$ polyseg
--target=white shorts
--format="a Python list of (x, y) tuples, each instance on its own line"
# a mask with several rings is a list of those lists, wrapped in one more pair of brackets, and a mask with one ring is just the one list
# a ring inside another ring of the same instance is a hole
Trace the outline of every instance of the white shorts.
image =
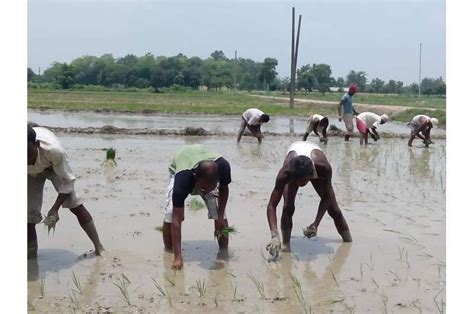
[(352, 133), (354, 129), (353, 120), (353, 113), (344, 113), (342, 118), (345, 124), (346, 128), (347, 131)]
[[(218, 218), (218, 199), (219, 191), (217, 186), (216, 189), (209, 193), (204, 195), (202, 194), (200, 195), (204, 201), (208, 210), (208, 219), (212, 219), (217, 220)], [(170, 180), (167, 188), (166, 199), (164, 208), (162, 212), (164, 216), (164, 223), (171, 223), (172, 221), (173, 206), (172, 197), (175, 178), (175, 175), (170, 173)], [(225, 213), (224, 211), (224, 219), (227, 219)]]
[[(41, 222), (43, 218), (41, 214), (41, 210), (42, 206), (44, 185), (46, 180), (47, 179), (51, 181), (56, 191), (58, 191), (57, 187), (61, 184), (61, 179), (51, 168), (47, 168), (41, 173), (36, 176), (32, 176), (28, 175), (27, 182), (28, 180), (28, 223), (37, 224)], [(75, 190), (68, 195), (62, 205), (63, 208), (67, 208), (71, 209), (82, 205), (83, 201), (79, 195)]]

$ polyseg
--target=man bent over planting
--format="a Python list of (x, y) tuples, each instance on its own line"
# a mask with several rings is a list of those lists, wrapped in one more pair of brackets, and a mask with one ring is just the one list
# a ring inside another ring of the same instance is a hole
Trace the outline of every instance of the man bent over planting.
[(430, 136), (430, 132), (433, 127), (438, 125), (438, 119), (434, 118), (424, 115), (416, 115), (409, 124), (411, 130), (410, 137), (408, 142), (408, 146), (412, 147), (413, 140), (417, 137), (421, 139), (427, 148), (431, 144), (435, 144), (431, 140)]
[[(200, 195), (203, 199), (208, 209), (208, 219), (214, 219), (215, 235), (229, 226), (226, 218), (225, 211), (229, 193), (228, 185), (231, 183), (231, 169), (227, 160), (222, 157), (217, 153), (206, 148), (201, 145), (197, 144), (195, 145), (187, 145), (178, 150), (169, 168), (170, 175), (170, 179), (167, 191), (167, 197), (164, 211), (163, 234), (163, 240), (165, 249), (174, 252), (174, 261), (172, 265), (172, 269), (181, 269), (183, 265), (183, 260), (181, 252), (181, 225), (184, 218), (184, 203), (186, 198), (189, 194), (194, 195)], [(228, 237), (224, 236), (217, 236), (219, 249), (226, 249), (228, 245)]]
[(305, 229), (304, 235), (309, 238), (316, 236), (318, 227), (326, 211), (333, 219), (338, 232), (341, 235), (344, 242), (352, 242), (350, 231), (341, 211), (337, 203), (331, 182), (332, 174), (332, 169), (328, 161), (318, 145), (311, 142), (300, 141), (292, 143), (288, 150), (282, 167), (279, 171), (276, 180), (267, 208), (267, 218), (271, 233), (271, 241), (266, 248), (273, 257), (278, 257), (281, 247), (280, 237), (278, 231), (276, 209), (283, 195), (284, 202), (281, 220), (281, 231), (283, 240), (283, 244), (289, 244), (293, 225), (292, 219), (295, 209), (295, 199), (298, 189), (310, 182), (321, 199), (315, 220), (312, 224)]
[(36, 225), (42, 221), (41, 209), (42, 207), (44, 183), (47, 179), (51, 181), (58, 195), (47, 216), (44, 221), (49, 228), (54, 227), (59, 218), (58, 211), (61, 206), (69, 209), (77, 217), (78, 221), (82, 228), (93, 243), (96, 255), (100, 255), (104, 249), (100, 241), (92, 218), (90, 214), (83, 204), (81, 198), (74, 188), (75, 177), (70, 168), (67, 155), (58, 138), (50, 131), (43, 127), (32, 127), (29, 123), (27, 132), (28, 134), (28, 157), (27, 161), (28, 167), (28, 258), (36, 258), (38, 249), (36, 229)]

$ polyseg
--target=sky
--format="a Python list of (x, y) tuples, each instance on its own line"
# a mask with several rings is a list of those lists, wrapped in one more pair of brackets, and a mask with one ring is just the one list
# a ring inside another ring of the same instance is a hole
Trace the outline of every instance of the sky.
[(422, 43), (422, 77), (446, 77), (446, 3), (441, 0), (349, 0), (302, 1), (263, 0), (251, 1), (225, 0), (197, 1), (182, 0), (168, 1), (124, 0), (118, 1), (94, 0), (28, 0), (27, 21), (28, 66), (37, 72), (40, 67), (42, 72), (54, 62), (67, 62), (84, 55), (99, 56), (110, 52), (116, 58), (131, 54), (141, 56), (149, 52), (155, 55), (171, 56), (181, 53), (189, 57), (194, 56), (206, 58), (215, 50), (222, 50), (227, 57), (233, 57), (236, 49), (239, 57), (262, 61), (267, 57), (275, 57), (278, 61), (277, 71), (281, 77), (289, 76), (291, 48), (291, 7), (296, 7), (296, 24), (300, 13), (302, 18), (298, 60), (298, 66), (315, 63), (325, 63), (331, 66), (333, 77), (346, 77), (350, 70), (365, 71), (369, 80), (376, 78), (400, 80), (407, 84), (418, 81), (420, 43)]

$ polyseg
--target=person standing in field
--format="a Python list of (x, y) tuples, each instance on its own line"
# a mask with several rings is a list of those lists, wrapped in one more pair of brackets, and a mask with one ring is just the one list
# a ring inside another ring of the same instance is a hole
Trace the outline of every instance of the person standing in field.
[(430, 132), (433, 127), (438, 125), (438, 119), (430, 117), (426, 115), (416, 115), (409, 124), (411, 131), (410, 137), (408, 142), (408, 146), (412, 147), (412, 143), (416, 136), (422, 140), (426, 147), (429, 147), (430, 144), (434, 144), (430, 138)]
[(244, 132), (246, 127), (248, 128), (255, 138), (256, 137), (258, 140), (259, 145), (262, 141), (261, 125), (268, 122), (270, 119), (269, 115), (266, 114), (262, 111), (256, 108), (250, 108), (245, 111), (242, 116), (242, 119), (237, 139), (237, 143), (240, 143), (241, 138)]
[(188, 195), (199, 195), (203, 198), (208, 210), (208, 219), (214, 219), (215, 234), (217, 238), (220, 250), (228, 248), (228, 238), (225, 236), (218, 236), (218, 232), (229, 226), (225, 213), (229, 192), (228, 186), (231, 182), (231, 170), (230, 165), (227, 160), (222, 157), (216, 152), (210, 150), (199, 144), (194, 145), (186, 145), (179, 149), (173, 159), (169, 167), (170, 179), (167, 191), (166, 203), (163, 212), (164, 216), (163, 227), (163, 240), (165, 249), (174, 252), (174, 260), (172, 264), (172, 269), (181, 269), (183, 266), (183, 260), (181, 250), (181, 225), (184, 218), (184, 208), (185, 200)]
[(327, 159), (319, 146), (315, 143), (304, 141), (299, 141), (291, 144), (289, 147), (282, 167), (277, 174), (275, 185), (270, 197), (267, 207), (267, 218), (271, 234), (271, 242), (265, 247), (272, 257), (278, 257), (281, 247), (281, 243), (277, 225), (277, 218), (276, 209), (282, 197), (284, 200), (283, 209), (281, 217), (281, 231), (283, 240), (283, 244), (289, 244), (293, 225), (292, 217), (295, 211), (295, 198), (299, 188), (304, 186), (310, 182), (321, 199), (314, 222), (307, 227), (304, 231), (304, 235), (309, 238), (316, 236), (319, 225), (324, 215), (327, 211), (334, 221), (337, 230), (344, 242), (352, 242), (352, 238), (346, 221), (337, 203), (334, 191), (332, 185), (332, 169)]
[(28, 231), (27, 235), (28, 239), (28, 259), (37, 257), (38, 247), (36, 229), (36, 225), (42, 221), (41, 209), (42, 207), (44, 185), (46, 180), (50, 180), (58, 194), (57, 198), (48, 213), (47, 219), (53, 219), (56, 223), (59, 219), (59, 209), (61, 206), (69, 209), (77, 218), (80, 225), (94, 245), (95, 255), (100, 255), (104, 249), (101, 243), (91, 215), (84, 206), (81, 198), (74, 188), (76, 178), (72, 172), (68, 162), (68, 157), (58, 138), (49, 130), (43, 127), (32, 127), (32, 124), (28, 124), (27, 132), (28, 138), (27, 158), (28, 188)]
[[(314, 114), (309, 117), (309, 118), (307, 122), (307, 126), (306, 131), (303, 137), (303, 141), (306, 141), (310, 133), (314, 131), (314, 132), (321, 142), (323, 142), (327, 144), (328, 139), (327, 136), (327, 128), (329, 124), (329, 122), (328, 118), (318, 114)], [(318, 131), (323, 133), (322, 134), (322, 138), (319, 134)]]
[[(357, 91), (357, 85), (354, 83), (352, 83), (349, 88), (348, 92), (343, 95), (341, 99), (338, 107), (339, 121), (344, 121), (347, 131), (345, 135), (345, 141), (348, 141), (351, 135), (353, 135), (354, 126), (353, 123), (353, 115), (359, 114), (355, 110), (353, 106), (353, 96)], [(341, 113), (341, 108), (343, 108), (343, 113)]]
[(368, 138), (369, 132), (374, 141), (377, 141), (380, 137), (376, 130), (378, 126), (383, 124), (389, 121), (388, 115), (384, 114), (380, 116), (374, 113), (370, 112), (363, 112), (356, 116), (356, 125), (359, 131), (360, 135), (360, 144), (363, 145), (365, 141), (366, 146), (368, 143)]

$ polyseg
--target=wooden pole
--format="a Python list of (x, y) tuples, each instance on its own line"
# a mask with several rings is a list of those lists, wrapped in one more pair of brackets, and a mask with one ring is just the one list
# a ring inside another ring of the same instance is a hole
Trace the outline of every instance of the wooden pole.
[[(299, 42), (300, 30), (302, 15), (299, 15), (298, 29), (297, 32), (296, 43), (295, 50), (294, 63), (293, 68), (294, 66), (293, 73), (294, 77), (293, 78), (293, 86), (295, 90), (295, 85), (297, 66), (297, 62), (298, 54)], [(294, 94), (294, 89), (293, 92)]]
[(294, 65), (293, 67), (294, 62), (294, 58), (295, 38), (295, 9), (293, 6), (292, 11), (292, 30), (291, 51), (291, 55), (290, 76), (290, 101), (289, 105), (291, 109), (292, 108), (294, 107), (294, 72), (293, 74)]

